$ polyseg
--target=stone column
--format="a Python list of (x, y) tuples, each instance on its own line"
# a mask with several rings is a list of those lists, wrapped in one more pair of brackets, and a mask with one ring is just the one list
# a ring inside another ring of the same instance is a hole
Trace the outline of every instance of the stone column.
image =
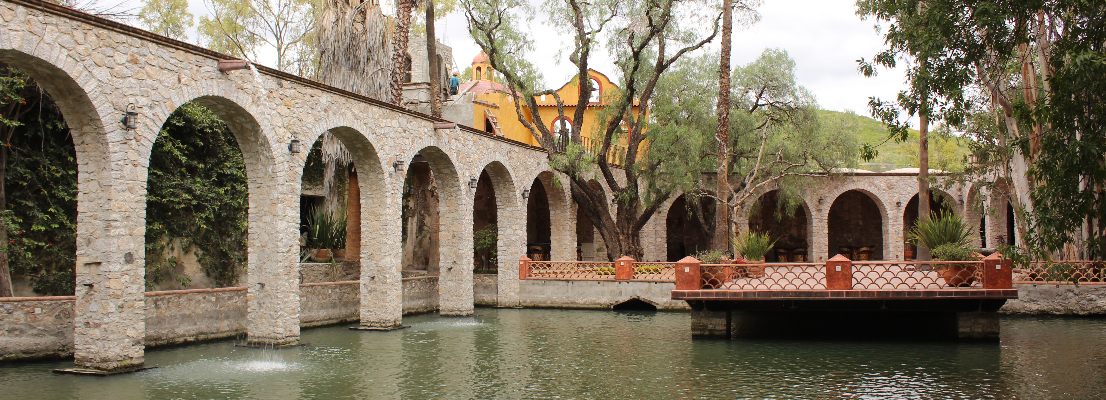
[(902, 202), (902, 206), (897, 206), (897, 199), (895, 203), (888, 202), (885, 206), (887, 210), (887, 220), (884, 225), (884, 235), (885, 239), (884, 250), (884, 260), (891, 261), (901, 261), (905, 259), (905, 240), (908, 232), (903, 222), (907, 201)]
[[(361, 191), (362, 217), (362, 234), (360, 289), (360, 328), (374, 330), (388, 330), (402, 327), (403, 304), (401, 270), (402, 249), (401, 244), (401, 223), (402, 191), (404, 176), (402, 172), (397, 172), (390, 166), (394, 159), (388, 159), (384, 175), (362, 174), (359, 178), (363, 186)], [(373, 190), (363, 190), (369, 188), (385, 188), (381, 191)]]
[[(508, 207), (501, 207), (499, 217), (499, 234), (498, 251), (497, 306), (502, 307), (516, 307), (520, 305), (520, 286), (518, 258), (526, 255), (526, 227), (525, 204), (520, 202), (521, 197), (520, 193), (502, 193), (503, 197), (512, 196), (514, 206)], [(500, 193), (497, 193), (497, 200), (506, 203), (506, 199), (499, 200)]]
[(472, 280), (472, 264), (471, 260), (473, 247), (472, 236), (472, 204), (471, 196), (459, 194), (459, 182), (445, 182), (450, 179), (449, 174), (443, 173), (436, 176), (439, 180), (438, 188), (443, 194), (439, 202), (440, 216), (440, 226), (439, 247), (440, 259), (439, 286), (439, 314), (443, 316), (468, 316), (474, 313), (474, 302)]
[(998, 312), (956, 312), (957, 321), (958, 337), (963, 340), (997, 341), (1000, 337), (1000, 321)]
[(693, 338), (718, 338), (729, 339), (731, 335), (731, 310), (712, 310), (706, 309), (701, 306), (697, 310), (694, 305), (691, 314), (691, 329)]
[(559, 189), (553, 184), (551, 174), (543, 174), (540, 178), (546, 190), (549, 203), (551, 238), (551, 261), (564, 261), (577, 260), (576, 249), (575, 210), (572, 202), (567, 200), (572, 196), (567, 192), (569, 179), (562, 175), (559, 180), (564, 183), (563, 188)]
[(811, 242), (811, 253), (809, 257), (810, 262), (825, 262), (828, 258), (829, 249), (828, 244), (828, 236), (829, 232), (828, 219), (828, 215), (832, 199), (827, 199), (825, 195), (817, 194), (814, 201), (809, 203), (813, 206), (811, 210), (811, 229), (812, 235), (809, 239)]

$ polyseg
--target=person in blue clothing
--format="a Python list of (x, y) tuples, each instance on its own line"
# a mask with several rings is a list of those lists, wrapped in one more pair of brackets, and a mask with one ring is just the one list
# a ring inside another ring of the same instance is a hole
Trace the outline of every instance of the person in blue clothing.
[(450, 78), (449, 83), (450, 87), (449, 92), (450, 96), (458, 94), (459, 81), (457, 72), (453, 72), (452, 76)]

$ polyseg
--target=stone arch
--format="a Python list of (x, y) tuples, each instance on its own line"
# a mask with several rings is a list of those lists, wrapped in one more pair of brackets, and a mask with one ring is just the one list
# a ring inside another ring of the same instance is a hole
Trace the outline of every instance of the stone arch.
[[(910, 199), (902, 208), (902, 223), (904, 239), (904, 259), (912, 259), (917, 256), (917, 246), (906, 239), (907, 235), (913, 230), (921, 216), (918, 215), (919, 203), (919, 194), (915, 192)], [(931, 213), (950, 212), (963, 216), (963, 211), (959, 209), (957, 202), (948, 192), (938, 189), (930, 188), (930, 207)]]
[(784, 212), (778, 204), (780, 191), (776, 189), (765, 192), (753, 202), (753, 206), (749, 209), (748, 226), (751, 231), (764, 232), (769, 232), (776, 243), (764, 259), (769, 262), (809, 262), (814, 237), (811, 211), (805, 199), (799, 198), (797, 208), (790, 214)]
[(457, 168), (448, 154), (438, 146), (427, 146), (417, 152), (428, 164), (438, 191), (438, 237), (437, 250), (439, 274), (439, 314), (447, 316), (458, 316), (471, 315), (473, 311), (472, 273), (470, 252), (472, 248), (471, 217), (468, 196), (462, 192)]
[[(91, 75), (59, 46), (43, 46), (28, 33), (26, 40), (18, 40), (22, 35), (4, 32), (0, 38), (0, 60), (35, 79), (53, 99), (71, 132), (77, 163), (76, 276), (74, 324), (79, 327), (74, 334), (74, 359), (78, 366), (108, 370), (144, 363), (144, 352), (145, 316), (141, 306), (132, 309), (129, 305), (144, 303), (144, 215), (145, 199), (134, 192), (144, 189), (133, 166), (140, 161), (130, 157), (130, 140), (135, 138), (136, 131), (128, 131), (118, 122), (127, 104), (113, 104), (105, 94), (112, 91), (91, 79)], [(36, 19), (17, 24), (14, 20), (7, 28), (29, 27)], [(95, 308), (101, 304), (109, 304), (119, 312)], [(102, 342), (129, 343), (125, 346), (101, 346)], [(122, 287), (111, 288), (109, 281), (122, 282)], [(26, 16), (25, 11), (17, 11), (18, 15)], [(75, 76), (65, 71), (77, 71)]]
[[(666, 246), (666, 261), (674, 262), (708, 248), (711, 240), (708, 233), (703, 231), (703, 226), (699, 223), (686, 193), (682, 194), (672, 201), (665, 216)], [(708, 198), (713, 203), (713, 199), (704, 197), (700, 201), (699, 206), (706, 224), (713, 223), (713, 217), (709, 211)]]
[[(576, 223), (574, 229), (576, 238), (577, 260), (586, 261), (606, 261), (606, 255), (604, 241), (594, 224), (582, 210), (583, 205), (573, 202), (573, 206), (571, 211)], [(603, 185), (594, 179), (592, 179), (587, 182), (589, 186), (600, 193), (606, 198), (606, 191)]]
[[(831, 257), (836, 254), (842, 253), (841, 248), (846, 247), (856, 248), (865, 247), (872, 247), (872, 260), (884, 260), (888, 249), (887, 212), (885, 207), (878, 196), (867, 190), (854, 188), (841, 192), (832, 202), (827, 215), (828, 235), (826, 256)], [(853, 255), (845, 255), (851, 258), (861, 258)], [(871, 221), (877, 217), (879, 221)]]

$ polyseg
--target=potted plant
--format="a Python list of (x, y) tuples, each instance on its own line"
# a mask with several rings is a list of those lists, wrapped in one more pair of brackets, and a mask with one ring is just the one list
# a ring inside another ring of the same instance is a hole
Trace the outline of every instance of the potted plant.
[[(777, 240), (772, 240), (767, 232), (761, 233), (745, 231), (730, 239), (735, 251), (748, 261), (745, 263), (754, 264), (760, 264), (764, 263), (764, 258), (774, 245)], [(747, 268), (749, 276), (754, 277), (760, 277), (764, 275), (764, 266), (750, 266)]]
[[(730, 281), (735, 274), (734, 267), (727, 265), (721, 265), (726, 263), (727, 254), (719, 250), (711, 250), (697, 252), (694, 257), (700, 260), (703, 265), (702, 270), (703, 276), (707, 278), (704, 287), (717, 288)], [(744, 275), (744, 269), (738, 271), (738, 276)]]
[[(966, 261), (974, 259), (974, 252), (968, 248), (973, 236), (972, 230), (960, 216), (948, 211), (931, 214), (930, 218), (919, 221), (910, 234), (911, 240), (917, 245), (923, 246), (931, 250), (935, 256), (944, 261)], [(956, 287), (974, 282), (974, 266), (962, 266), (941, 267), (940, 273), (945, 280), (946, 285)], [(971, 274), (962, 272), (966, 269), (971, 269)], [(958, 277), (964, 279), (953, 279)], [(971, 280), (967, 280), (970, 276)]]
[(346, 219), (344, 213), (327, 210), (323, 207), (317, 207), (312, 209), (309, 215), (308, 230), (306, 237), (306, 247), (313, 249), (311, 260), (319, 262), (329, 262), (334, 260), (332, 250), (345, 247)]
[[(970, 286), (974, 283), (977, 271), (976, 265), (972, 264), (945, 264), (938, 270), (946, 285), (950, 287), (966, 287)], [(943, 244), (933, 249), (932, 254), (938, 259), (944, 261), (972, 261), (980, 259), (981, 255), (974, 250), (959, 246), (955, 244)]]

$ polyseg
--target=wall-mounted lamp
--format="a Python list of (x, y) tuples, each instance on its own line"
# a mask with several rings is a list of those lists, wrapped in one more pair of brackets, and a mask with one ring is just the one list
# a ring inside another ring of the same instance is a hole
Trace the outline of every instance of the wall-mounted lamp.
[(127, 130), (135, 130), (137, 127), (137, 119), (138, 115), (137, 109), (134, 103), (129, 103), (127, 108), (120, 122), (124, 125)]
[(397, 160), (393, 162), (393, 167), (396, 172), (400, 172), (402, 170), (404, 162), (403, 160)]
[(291, 154), (297, 154), (301, 152), (301, 144), (300, 140), (293, 138), (289, 143), (288, 147)]
[(962, 206), (964, 204), (964, 200), (963, 195), (960, 195), (958, 198), (958, 204)]
[(524, 189), (522, 192), (522, 197), (524, 200), (529, 198), (530, 190), (528, 189)]
[(477, 189), (478, 185), (478, 180), (475, 178), (471, 178), (468, 184), (471, 189)]
[(818, 204), (821, 205), (824, 203), (824, 198), (821, 198), (821, 196), (818, 200)]
[(902, 207), (902, 203), (901, 201), (897, 201), (896, 204), (896, 206), (901, 208)]

